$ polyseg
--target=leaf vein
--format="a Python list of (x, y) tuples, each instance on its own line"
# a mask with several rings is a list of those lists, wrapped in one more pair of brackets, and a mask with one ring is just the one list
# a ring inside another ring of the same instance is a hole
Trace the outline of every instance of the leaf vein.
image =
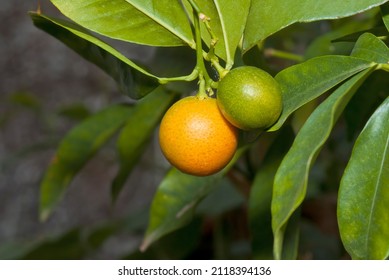
[[(366, 236), (366, 241), (365, 245), (366, 247), (366, 251), (368, 250), (369, 246), (369, 242), (372, 229), (371, 224), (372, 224), (374, 209), (375, 209), (378, 191), (380, 184), (382, 176), (378, 176), (377, 182), (376, 183), (373, 197), (372, 202), (371, 210), (369, 214), (368, 224), (367, 228), (368, 232)], [(385, 161), (386, 159), (385, 155), (387, 154), (389, 143), (389, 135), (388, 133), (387, 137), (384, 151), (382, 155), (382, 158), (379, 170), (378, 169), (378, 174), (383, 174), (383, 170)]]
[(127, 2), (140, 12), (151, 19), (152, 20), (159, 24), (174, 35), (176, 36), (188, 44), (191, 48), (195, 48), (194, 42), (192, 42), (183, 34), (176, 29), (169, 23), (161, 19), (165, 18), (161, 16), (159, 20), (157, 16), (154, 15), (157, 13), (152, 13), (148, 11), (145, 7), (140, 6), (130, 0), (126, 0)]

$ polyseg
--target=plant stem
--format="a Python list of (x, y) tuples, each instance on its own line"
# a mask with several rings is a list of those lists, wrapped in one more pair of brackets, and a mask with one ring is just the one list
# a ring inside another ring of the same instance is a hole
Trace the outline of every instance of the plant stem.
[(202, 13), (200, 13), (199, 17), (204, 24), (209, 34), (211, 39), (210, 43), (210, 47), (209, 51), (207, 55), (207, 58), (211, 58), (215, 56), (215, 47), (217, 43), (219, 40), (215, 34), (213, 32), (209, 22), (210, 22), (210, 18), (204, 14)]
[(196, 49), (196, 68), (194, 68), (198, 71), (199, 81), (199, 89), (198, 96), (201, 98), (207, 98), (207, 91), (212, 91), (211, 86), (212, 80), (209, 75), (206, 69), (204, 62), (202, 44), (201, 32), (200, 21), (199, 17), (201, 13), (197, 5), (194, 0), (188, 0), (192, 6), (193, 10), (193, 15), (195, 35)]
[(198, 69), (196, 67), (189, 75), (176, 77), (169, 77), (171, 78), (165, 77), (159, 78), (158, 80), (160, 84), (165, 84), (169, 82), (182, 81), (188, 81), (186, 82), (194, 81), (199, 75)]
[[(228, 72), (228, 70), (227, 70), (219, 64), (219, 60), (217, 56), (215, 54), (215, 47), (219, 40), (212, 30), (212, 29), (209, 22), (210, 18), (205, 15), (201, 13), (200, 15), (203, 22), (211, 38), (209, 51), (206, 56), (205, 59), (211, 62), (212, 66), (215, 68), (219, 75), (219, 78), (223, 78)], [(230, 69), (232, 65), (227, 68)]]
[(217, 57), (215, 56), (210, 60), (213, 67), (215, 68), (219, 75), (219, 79), (221, 79), (230, 71), (226, 69), (219, 64), (219, 61)]
[(271, 48), (269, 48), (264, 50), (264, 53), (266, 57), (274, 57), (291, 60), (293, 61), (300, 62), (304, 61), (304, 57), (300, 55), (295, 54), (288, 52), (278, 50)]
[(381, 69), (385, 71), (389, 72), (389, 60), (386, 64), (382, 64), (384, 63), (378, 65), (377, 68), (377, 69)]
[[(220, 78), (224, 77), (228, 71), (219, 64), (219, 60), (215, 53), (215, 46), (218, 41), (218, 39), (213, 32), (209, 24), (209, 18), (203, 13), (202, 13), (195, 0), (188, 0), (191, 6), (193, 11), (194, 31), (196, 47), (196, 65), (194, 69), (191, 74), (184, 76), (168, 78), (163, 77), (158, 79), (161, 84), (165, 84), (169, 82), (180, 81), (192, 81), (198, 78), (199, 80), (199, 90), (198, 95), (201, 99), (207, 97), (207, 93), (210, 95), (214, 94), (212, 88), (217, 88), (217, 83), (209, 75), (204, 63), (204, 59), (211, 62), (211, 64), (215, 69), (218, 73)], [(207, 53), (203, 50), (202, 45), (201, 31), (200, 20), (205, 24), (207, 30), (211, 37), (211, 40), (209, 52)]]
[(188, 0), (188, 1), (192, 7), (198, 15), (202, 12), (201, 11), (197, 4), (194, 0)]

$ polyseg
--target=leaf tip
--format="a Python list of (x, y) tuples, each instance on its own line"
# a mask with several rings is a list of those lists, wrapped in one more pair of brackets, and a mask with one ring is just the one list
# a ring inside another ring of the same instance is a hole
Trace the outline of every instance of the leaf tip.
[(148, 248), (151, 244), (152, 242), (152, 238), (151, 240), (150, 236), (147, 236), (142, 242), (139, 248), (140, 252), (144, 253)]
[(150, 233), (149, 229), (146, 233), (144, 238), (139, 248), (140, 252), (145, 252), (150, 246), (151, 245), (157, 240), (161, 237), (161, 234), (156, 231), (151, 231)]

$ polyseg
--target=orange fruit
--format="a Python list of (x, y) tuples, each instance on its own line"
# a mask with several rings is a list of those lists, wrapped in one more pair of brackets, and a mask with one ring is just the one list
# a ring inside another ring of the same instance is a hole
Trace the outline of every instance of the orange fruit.
[(237, 129), (226, 120), (221, 113), (214, 98), (200, 98), (196, 96), (190, 96), (182, 99), (171, 106), (162, 119), (159, 131), (159, 141), (162, 152), (168, 161), (179, 170), (185, 173), (198, 176), (205, 176), (213, 174), (224, 168), (230, 161), (234, 155), (237, 147), (238, 140)]
[(232, 70), (219, 82), (217, 94), (217, 99), (219, 107), (225, 118), (237, 127), (244, 130), (259, 129), (267, 129), (277, 121), (281, 113), (283, 105), (280, 87), (275, 79), (268, 73), (258, 68), (250, 66), (242, 66)]

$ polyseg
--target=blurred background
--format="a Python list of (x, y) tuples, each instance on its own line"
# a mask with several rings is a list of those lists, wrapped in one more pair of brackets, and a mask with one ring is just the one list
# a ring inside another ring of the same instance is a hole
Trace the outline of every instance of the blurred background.
[[(128, 213), (141, 212), (149, 206), (154, 190), (167, 168), (167, 164), (161, 160), (158, 147), (153, 143), (132, 176), (114, 208), (110, 207), (110, 183), (117, 170), (117, 159), (113, 147), (104, 149), (91, 160), (71, 185), (61, 204), (47, 222), (41, 223), (38, 219), (39, 184), (43, 174), (53, 155), (60, 140), (68, 130), (88, 115), (101, 109), (110, 104), (121, 101), (129, 101), (119, 93), (113, 80), (98, 68), (82, 59), (60, 42), (35, 27), (29, 17), (28, 11), (37, 11), (38, 1), (32, 0), (3, 1), (0, 7), (0, 191), (0, 259), (22, 257), (43, 241), (69, 238), (79, 245), (80, 232), (76, 229), (98, 226), (109, 221), (126, 217)], [(132, 236), (123, 235), (108, 241), (110, 245), (101, 248), (92, 258), (114, 258), (125, 252), (130, 252), (138, 247), (142, 234)], [(141, 61), (146, 61), (154, 54), (152, 49), (140, 52), (139, 48), (133, 47), (128, 52)], [(42, 12), (52, 15), (59, 14), (47, 0), (41, 2)], [(154, 172), (145, 174), (143, 166), (152, 164)], [(145, 215), (141, 221), (146, 221)], [(77, 252), (72, 257), (78, 257)]]

